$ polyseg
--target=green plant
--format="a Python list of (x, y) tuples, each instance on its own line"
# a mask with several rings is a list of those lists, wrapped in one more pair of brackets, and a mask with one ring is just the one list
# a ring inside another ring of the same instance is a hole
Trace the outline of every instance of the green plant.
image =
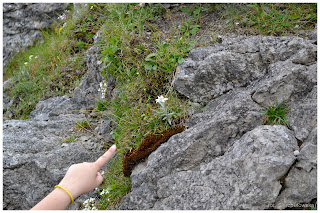
[(99, 100), (96, 104), (97, 104), (96, 110), (97, 112), (101, 112), (107, 110), (109, 105), (110, 105), (108, 101), (104, 101)]
[(90, 126), (87, 120), (83, 120), (76, 122), (76, 129), (82, 130), (87, 129), (89, 129)]
[(184, 31), (184, 34), (185, 36), (194, 35), (199, 31), (201, 26), (199, 25), (189, 25), (189, 23), (187, 22), (183, 22), (179, 27), (179, 28), (183, 33)]
[(283, 125), (287, 127), (289, 127), (288, 120), (287, 122), (286, 116), (289, 111), (289, 109), (287, 109), (284, 103), (280, 103), (280, 104), (277, 103), (273, 106), (269, 106), (269, 107), (262, 105), (267, 111), (265, 111), (259, 112), (265, 114), (265, 118), (264, 119), (263, 124), (270, 125)]
[(76, 137), (74, 135), (70, 135), (70, 137), (65, 139), (65, 142), (70, 143), (75, 141)]
[(156, 100), (157, 101), (155, 102), (160, 104), (160, 110), (154, 110), (160, 117), (163, 120), (167, 122), (168, 122), (169, 125), (172, 125), (172, 121), (174, 118), (178, 118), (181, 114), (176, 112), (169, 112), (165, 105), (165, 101), (169, 99), (168, 98), (164, 98), (161, 94)]

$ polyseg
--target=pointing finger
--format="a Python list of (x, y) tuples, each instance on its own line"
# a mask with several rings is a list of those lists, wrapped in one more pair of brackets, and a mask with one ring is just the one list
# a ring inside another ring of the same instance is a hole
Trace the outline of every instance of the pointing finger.
[(111, 158), (114, 153), (116, 149), (116, 145), (114, 143), (114, 145), (110, 147), (108, 151), (99, 158), (96, 160), (94, 164), (98, 167), (98, 169), (99, 171), (101, 167)]

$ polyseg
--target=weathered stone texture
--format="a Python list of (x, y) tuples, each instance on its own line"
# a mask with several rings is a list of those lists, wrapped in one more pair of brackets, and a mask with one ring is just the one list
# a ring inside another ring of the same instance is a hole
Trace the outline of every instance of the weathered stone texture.
[[(207, 105), (192, 116), (186, 124), (189, 128), (173, 137), (163, 144), (142, 163), (135, 168), (131, 176), (132, 182), (132, 191), (122, 199), (121, 209), (268, 209), (272, 208), (281, 209), (290, 208), (290, 204), (309, 203), (316, 198), (316, 137), (317, 109), (316, 101), (317, 93), (316, 42), (296, 37), (257, 37), (225, 38), (221, 44), (217, 44), (212, 47), (199, 48), (191, 51), (188, 57), (178, 69), (174, 85), (177, 91), (195, 101)], [(283, 126), (259, 126), (263, 123), (262, 105), (270, 106), (284, 102), (290, 111), (287, 116), (290, 129)]]

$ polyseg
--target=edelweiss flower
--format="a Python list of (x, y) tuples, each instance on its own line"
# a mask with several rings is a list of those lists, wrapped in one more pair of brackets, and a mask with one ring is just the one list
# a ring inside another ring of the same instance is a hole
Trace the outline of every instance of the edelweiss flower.
[(164, 98), (162, 95), (157, 97), (159, 98), (157, 100), (156, 98), (156, 103), (165, 103), (166, 100), (168, 100), (168, 98)]

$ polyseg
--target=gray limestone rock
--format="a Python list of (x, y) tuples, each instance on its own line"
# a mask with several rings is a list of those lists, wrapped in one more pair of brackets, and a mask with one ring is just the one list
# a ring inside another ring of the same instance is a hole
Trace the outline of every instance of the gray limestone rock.
[[(170, 162), (166, 164), (161, 162), (159, 167), (159, 156), (165, 157), (164, 152), (170, 154), (165, 144), (149, 156), (147, 166), (141, 173), (145, 175), (144, 181), (138, 180), (139, 175), (132, 175), (133, 186), (135, 190), (128, 194), (123, 200), (121, 208), (126, 209), (198, 209), (262, 209), (266, 208), (276, 200), (281, 188), (280, 179), (289, 169), (295, 160), (294, 152), (298, 147), (297, 142), (292, 132), (285, 127), (281, 126), (259, 126), (245, 134), (230, 147), (223, 156), (216, 157), (207, 162), (202, 162), (196, 167), (186, 170), (168, 169)], [(178, 135), (171, 138), (167, 143), (172, 143), (179, 139)], [(168, 174), (164, 175), (166, 171), (170, 171)], [(183, 154), (179, 158), (185, 158)]]
[(285, 179), (285, 187), (277, 199), (274, 206), (280, 209), (298, 207), (302, 204), (309, 204), (312, 200), (317, 198), (317, 128), (314, 128), (309, 136), (300, 148), (300, 151), (297, 157), (296, 163), (291, 169)]
[[(284, 78), (289, 72), (296, 76), (303, 72), (305, 76), (308, 69), (305, 65), (315, 64), (317, 59), (317, 46), (310, 41), (296, 37), (266, 37), (259, 36), (255, 37), (251, 37), (225, 38), (223, 42), (212, 47), (199, 48), (191, 51), (188, 58), (179, 66), (174, 84), (178, 92), (197, 102), (207, 102), (235, 88), (247, 86), (253, 84), (262, 79), (268, 74), (276, 76), (280, 73), (279, 78)], [(290, 93), (294, 88), (288, 88)], [(287, 67), (279, 69), (280, 66), (287, 66)], [(288, 60), (294, 64), (289, 65)], [(303, 77), (300, 81), (304, 81)]]
[[(81, 163), (87, 161), (94, 161), (98, 156), (104, 152), (103, 150), (89, 151), (83, 148), (82, 144), (76, 143), (60, 144), (69, 136), (74, 134), (74, 120), (79, 121), (84, 117), (73, 115), (73, 120), (66, 115), (62, 115), (53, 120), (46, 121), (38, 120), (10, 120), (4, 121), (3, 128), (3, 187), (4, 191), (3, 204), (3, 209), (25, 209), (30, 209), (48, 194), (52, 190), (54, 186), (60, 182), (69, 166), (75, 163)], [(80, 205), (74, 204), (70, 209), (77, 209)]]
[[(290, 203), (307, 203), (317, 198), (314, 188), (316, 184), (316, 154), (315, 150), (317, 114), (316, 107), (317, 89), (316, 42), (295, 37), (259, 37), (224, 38), (223, 42), (212, 47), (199, 48), (191, 51), (188, 57), (178, 69), (175, 87), (179, 92), (194, 101), (205, 103), (207, 105), (192, 116), (187, 123), (188, 128), (183, 132), (172, 137), (133, 170), (131, 177), (132, 181), (132, 191), (122, 199), (121, 209), (267, 209), (271, 208), (282, 209), (288, 208)], [(282, 126), (260, 126), (263, 120), (262, 105), (270, 106), (283, 101), (290, 111), (287, 116), (291, 131)], [(297, 150), (301, 151), (297, 156), (293, 153)]]

